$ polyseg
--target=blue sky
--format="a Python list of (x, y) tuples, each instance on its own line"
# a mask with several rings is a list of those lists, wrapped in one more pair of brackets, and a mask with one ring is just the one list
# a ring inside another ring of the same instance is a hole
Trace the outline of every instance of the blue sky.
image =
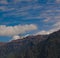
[(36, 35), (41, 34), (49, 34), (55, 31), (60, 29), (60, 0), (0, 0), (0, 41), (5, 42), (11, 40), (17, 36), (24, 36), (28, 34), (32, 35), (32, 34)]

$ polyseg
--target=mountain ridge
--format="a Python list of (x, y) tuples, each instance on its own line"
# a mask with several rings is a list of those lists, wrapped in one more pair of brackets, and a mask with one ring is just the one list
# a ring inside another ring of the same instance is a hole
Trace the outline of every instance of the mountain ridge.
[[(23, 39), (19, 40), (19, 38), (17, 41), (13, 41), (9, 42), (2, 46), (0, 46), (0, 58), (60, 58), (60, 30), (58, 31), (57, 31), (53, 33), (49, 34), (51, 35), (46, 35), (42, 36), (40, 35), (31, 37), (31, 35), (29, 38), (29, 36), (25, 38), (22, 40)], [(41, 39), (42, 39), (42, 40), (41, 41)]]

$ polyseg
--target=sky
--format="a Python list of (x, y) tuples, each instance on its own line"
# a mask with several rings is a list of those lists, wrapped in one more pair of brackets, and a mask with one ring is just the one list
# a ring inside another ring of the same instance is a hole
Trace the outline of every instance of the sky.
[(14, 39), (18, 39), (24, 36), (33, 35), (42, 35), (49, 34), (60, 29), (60, 0), (0, 0), (0, 42), (6, 42)]

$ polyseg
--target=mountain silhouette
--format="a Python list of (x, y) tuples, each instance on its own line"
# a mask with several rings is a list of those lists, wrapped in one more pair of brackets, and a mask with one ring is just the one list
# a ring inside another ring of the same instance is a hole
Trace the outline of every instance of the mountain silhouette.
[(22, 39), (14, 40), (10, 42), (6, 43), (5, 44), (0, 46), (0, 58), (60, 58), (60, 30), (58, 31), (57, 31), (51, 34), (47, 35), (43, 35), (29, 36)]

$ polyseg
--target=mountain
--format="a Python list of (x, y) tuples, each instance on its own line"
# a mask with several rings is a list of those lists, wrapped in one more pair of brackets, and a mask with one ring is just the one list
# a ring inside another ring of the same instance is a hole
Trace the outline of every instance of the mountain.
[(22, 39), (14, 40), (5, 44), (0, 46), (0, 58), (60, 58), (60, 30), (58, 31), (57, 31), (49, 35), (44, 35), (30, 36), (26, 37)]
[(60, 58), (60, 30), (58, 31), (57, 31), (49, 35), (47, 40), (40, 42), (37, 46), (37, 48), (39, 52), (38, 58)]
[(0, 46), (4, 45), (5, 43), (4, 42), (0, 42)]
[[(31, 58), (30, 56), (28, 56), (28, 54), (31, 55), (29, 54), (31, 52), (32, 52), (31, 49), (33, 48), (34, 49), (34, 46), (36, 46), (40, 42), (44, 40), (47, 39), (48, 35), (37, 35), (37, 36), (29, 36), (22, 39), (14, 40), (5, 44), (0, 46), (0, 58), (9, 58), (10, 57), (10, 58), (23, 58), (23, 57), (25, 58), (25, 57), (27, 58), (30, 57)], [(27, 54), (27, 51), (29, 51), (29, 53)], [(25, 54), (27, 54), (26, 56)], [(25, 56), (24, 55), (25, 55)], [(28, 56), (28, 57), (27, 56)]]

